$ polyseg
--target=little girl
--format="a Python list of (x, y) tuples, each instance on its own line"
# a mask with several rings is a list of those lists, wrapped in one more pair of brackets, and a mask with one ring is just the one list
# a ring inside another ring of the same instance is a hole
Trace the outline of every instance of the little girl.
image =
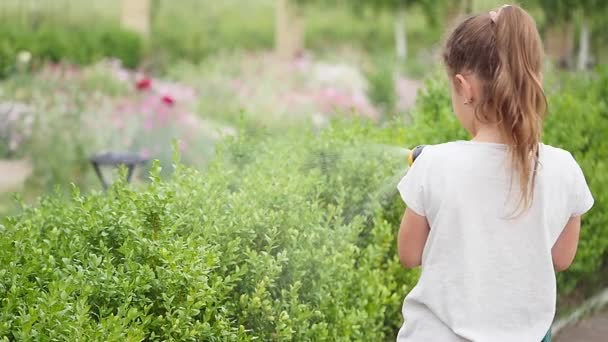
[(468, 341), (485, 342), (536, 342), (550, 340), (550, 327), (555, 314), (556, 286), (555, 272), (567, 269), (573, 260), (577, 247), (582, 215), (592, 207), (593, 199), (581, 169), (569, 152), (540, 143), (543, 120), (547, 105), (542, 86), (542, 45), (534, 20), (521, 7), (505, 5), (497, 10), (473, 16), (463, 21), (453, 32), (447, 41), (443, 57), (450, 78), (453, 108), (460, 122), (473, 137), (472, 141), (460, 141), (426, 147), (397, 187), (407, 206), (398, 235), (398, 254), (403, 265), (410, 268), (422, 265), (421, 278), (403, 302), (404, 324), (398, 334), (397, 341), (434, 342)]

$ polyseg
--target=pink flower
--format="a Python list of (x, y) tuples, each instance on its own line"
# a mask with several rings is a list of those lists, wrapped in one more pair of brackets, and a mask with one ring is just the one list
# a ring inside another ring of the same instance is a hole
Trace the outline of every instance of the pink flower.
[(158, 106), (158, 101), (157, 97), (156, 97), (152, 95), (146, 97), (139, 103), (139, 107), (138, 111), (145, 112), (143, 113), (153, 112)]
[(182, 153), (183, 152), (187, 149), (188, 145), (184, 140), (180, 140), (179, 143), (179, 149)]
[(309, 68), (310, 62), (304, 55), (299, 55), (301, 56), (297, 56), (293, 63), (294, 68), (299, 71), (304, 71)]
[(152, 82), (150, 78), (146, 77), (143, 78), (136, 82), (136, 88), (141, 91), (143, 91), (147, 90), (151, 88)]
[(169, 110), (166, 108), (159, 108), (157, 112), (156, 113), (156, 118), (158, 123), (167, 123), (170, 119), (170, 110)]
[(162, 102), (166, 104), (168, 106), (173, 106), (175, 104), (175, 100), (172, 96), (168, 95), (164, 95), (162, 98)]
[(114, 70), (114, 76), (117, 80), (125, 82), (129, 79), (129, 73), (126, 71), (122, 69), (116, 69), (118, 70)]
[(233, 88), (238, 89), (240, 89), (243, 85), (243, 84), (242, 80), (238, 79), (234, 79), (232, 82), (232, 84)]
[(7, 117), (8, 122), (10, 122), (17, 121), (20, 115), (19, 111), (13, 108), (9, 113), (8, 118)]
[(125, 121), (120, 117), (115, 117), (114, 119), (114, 123), (117, 129), (123, 129), (125, 126)]
[(148, 158), (150, 158), (151, 154), (150, 150), (146, 148), (147, 149), (143, 149), (140, 153), (140, 156), (147, 159)]
[(149, 131), (153, 129), (154, 128), (154, 124), (153, 119), (151, 115), (148, 115), (144, 120), (143, 126), (145, 131)]

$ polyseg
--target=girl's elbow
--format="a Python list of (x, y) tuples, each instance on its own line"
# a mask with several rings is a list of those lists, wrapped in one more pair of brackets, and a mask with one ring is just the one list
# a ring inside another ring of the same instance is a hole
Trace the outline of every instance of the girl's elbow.
[(576, 254), (576, 250), (562, 250), (554, 248), (552, 251), (552, 259), (554, 270), (557, 272), (561, 272), (566, 270), (570, 267), (574, 260)]
[(569, 259), (569, 260), (562, 258), (554, 258), (553, 261), (554, 271), (559, 272), (566, 271), (571, 265), (573, 261), (574, 260)]
[(551, 253), (553, 264), (555, 271), (559, 272), (567, 270), (571, 265), (575, 258), (577, 250), (580, 230), (580, 217), (573, 217), (568, 222), (551, 249)]
[(421, 265), (421, 262), (420, 257), (415, 256), (411, 255), (402, 255), (400, 259), (401, 263), (404, 268), (410, 269), (415, 268)]

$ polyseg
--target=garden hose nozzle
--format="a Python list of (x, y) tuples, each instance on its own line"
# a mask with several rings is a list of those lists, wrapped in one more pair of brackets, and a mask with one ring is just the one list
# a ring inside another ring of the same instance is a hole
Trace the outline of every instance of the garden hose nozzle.
[(410, 151), (408, 158), (408, 165), (411, 167), (416, 159), (419, 157), (423, 150), (426, 145), (419, 145)]

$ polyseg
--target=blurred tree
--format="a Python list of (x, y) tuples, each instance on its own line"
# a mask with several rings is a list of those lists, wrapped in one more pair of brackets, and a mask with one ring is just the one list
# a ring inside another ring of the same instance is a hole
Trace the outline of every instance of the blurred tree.
[(148, 0), (150, 1), (149, 10), (149, 15), (150, 25), (153, 26), (157, 17), (158, 13), (160, 12), (161, 6), (161, 0)]
[(580, 8), (580, 14), (579, 12), (581, 26), (580, 27), (579, 49), (577, 63), (577, 70), (585, 70), (591, 63), (590, 57), (591, 45), (591, 28), (594, 24), (605, 25), (606, 15), (608, 8), (608, 1), (604, 0), (579, 0), (577, 3)]
[(608, 1), (602, 0), (535, 0), (545, 13), (547, 26), (546, 31), (546, 35), (547, 53), (551, 56), (558, 59), (562, 65), (568, 66), (572, 66), (572, 58), (574, 47), (574, 24), (577, 20), (580, 24), (578, 47), (578, 54), (576, 66), (579, 70), (583, 70), (590, 64), (591, 36), (591, 26), (595, 23), (600, 25), (604, 25), (606, 12), (608, 9)]
[(577, 4), (578, 0), (536, 0), (545, 14), (546, 19), (545, 36), (545, 42), (547, 54), (552, 58), (557, 60), (562, 67), (568, 67), (571, 63), (571, 58), (574, 47), (574, 29), (572, 8)]
[(435, 25), (442, 21), (438, 18), (445, 16), (451, 16), (454, 20), (464, 13), (470, 13), (475, 0), (455, 0), (451, 1), (437, 0), (276, 0), (276, 17), (275, 42), (277, 53), (284, 57), (292, 57), (298, 55), (304, 48), (304, 17), (305, 7), (312, 3), (339, 5), (348, 5), (357, 12), (361, 12), (368, 8), (374, 11), (389, 11), (395, 14), (394, 36), (395, 42), (395, 50), (398, 62), (402, 64), (408, 58), (407, 23), (407, 11), (417, 6), (421, 9), (431, 24)]
[(395, 15), (394, 37), (395, 41), (395, 51), (398, 63), (403, 63), (407, 59), (408, 51), (406, 20), (407, 22), (406, 14), (407, 10), (415, 5), (418, 5), (422, 3), (429, 2), (428, 0), (352, 0), (353, 2), (358, 3), (358, 6), (369, 6), (377, 10), (384, 10), (393, 11)]
[[(406, 14), (408, 10), (419, 5), (431, 23), (437, 23), (437, 18), (446, 5), (445, 1), (439, 0), (350, 0), (348, 1), (358, 12), (365, 8), (370, 8), (379, 11), (390, 11), (395, 13), (395, 24), (394, 28), (395, 44), (395, 49), (397, 60), (401, 64), (406, 60), (408, 55), (407, 30), (407, 18)], [(459, 3), (463, 0), (458, 0), (454, 1)]]
[(276, 0), (275, 29), (275, 46), (277, 54), (284, 58), (293, 58), (302, 52), (304, 48), (304, 19), (303, 6), (312, 0)]
[(440, 1), (436, 1), (438, 4), (435, 5), (444, 5), (440, 6), (439, 10), (443, 11), (444, 25), (448, 30), (453, 29), (455, 25), (459, 22), (462, 17), (473, 12), (474, 2), (473, 0), (456, 0), (444, 2)]
[(150, 31), (150, 12), (151, 14), (150, 0), (121, 0), (121, 24), (126, 28), (140, 33), (144, 35), (148, 35)]

